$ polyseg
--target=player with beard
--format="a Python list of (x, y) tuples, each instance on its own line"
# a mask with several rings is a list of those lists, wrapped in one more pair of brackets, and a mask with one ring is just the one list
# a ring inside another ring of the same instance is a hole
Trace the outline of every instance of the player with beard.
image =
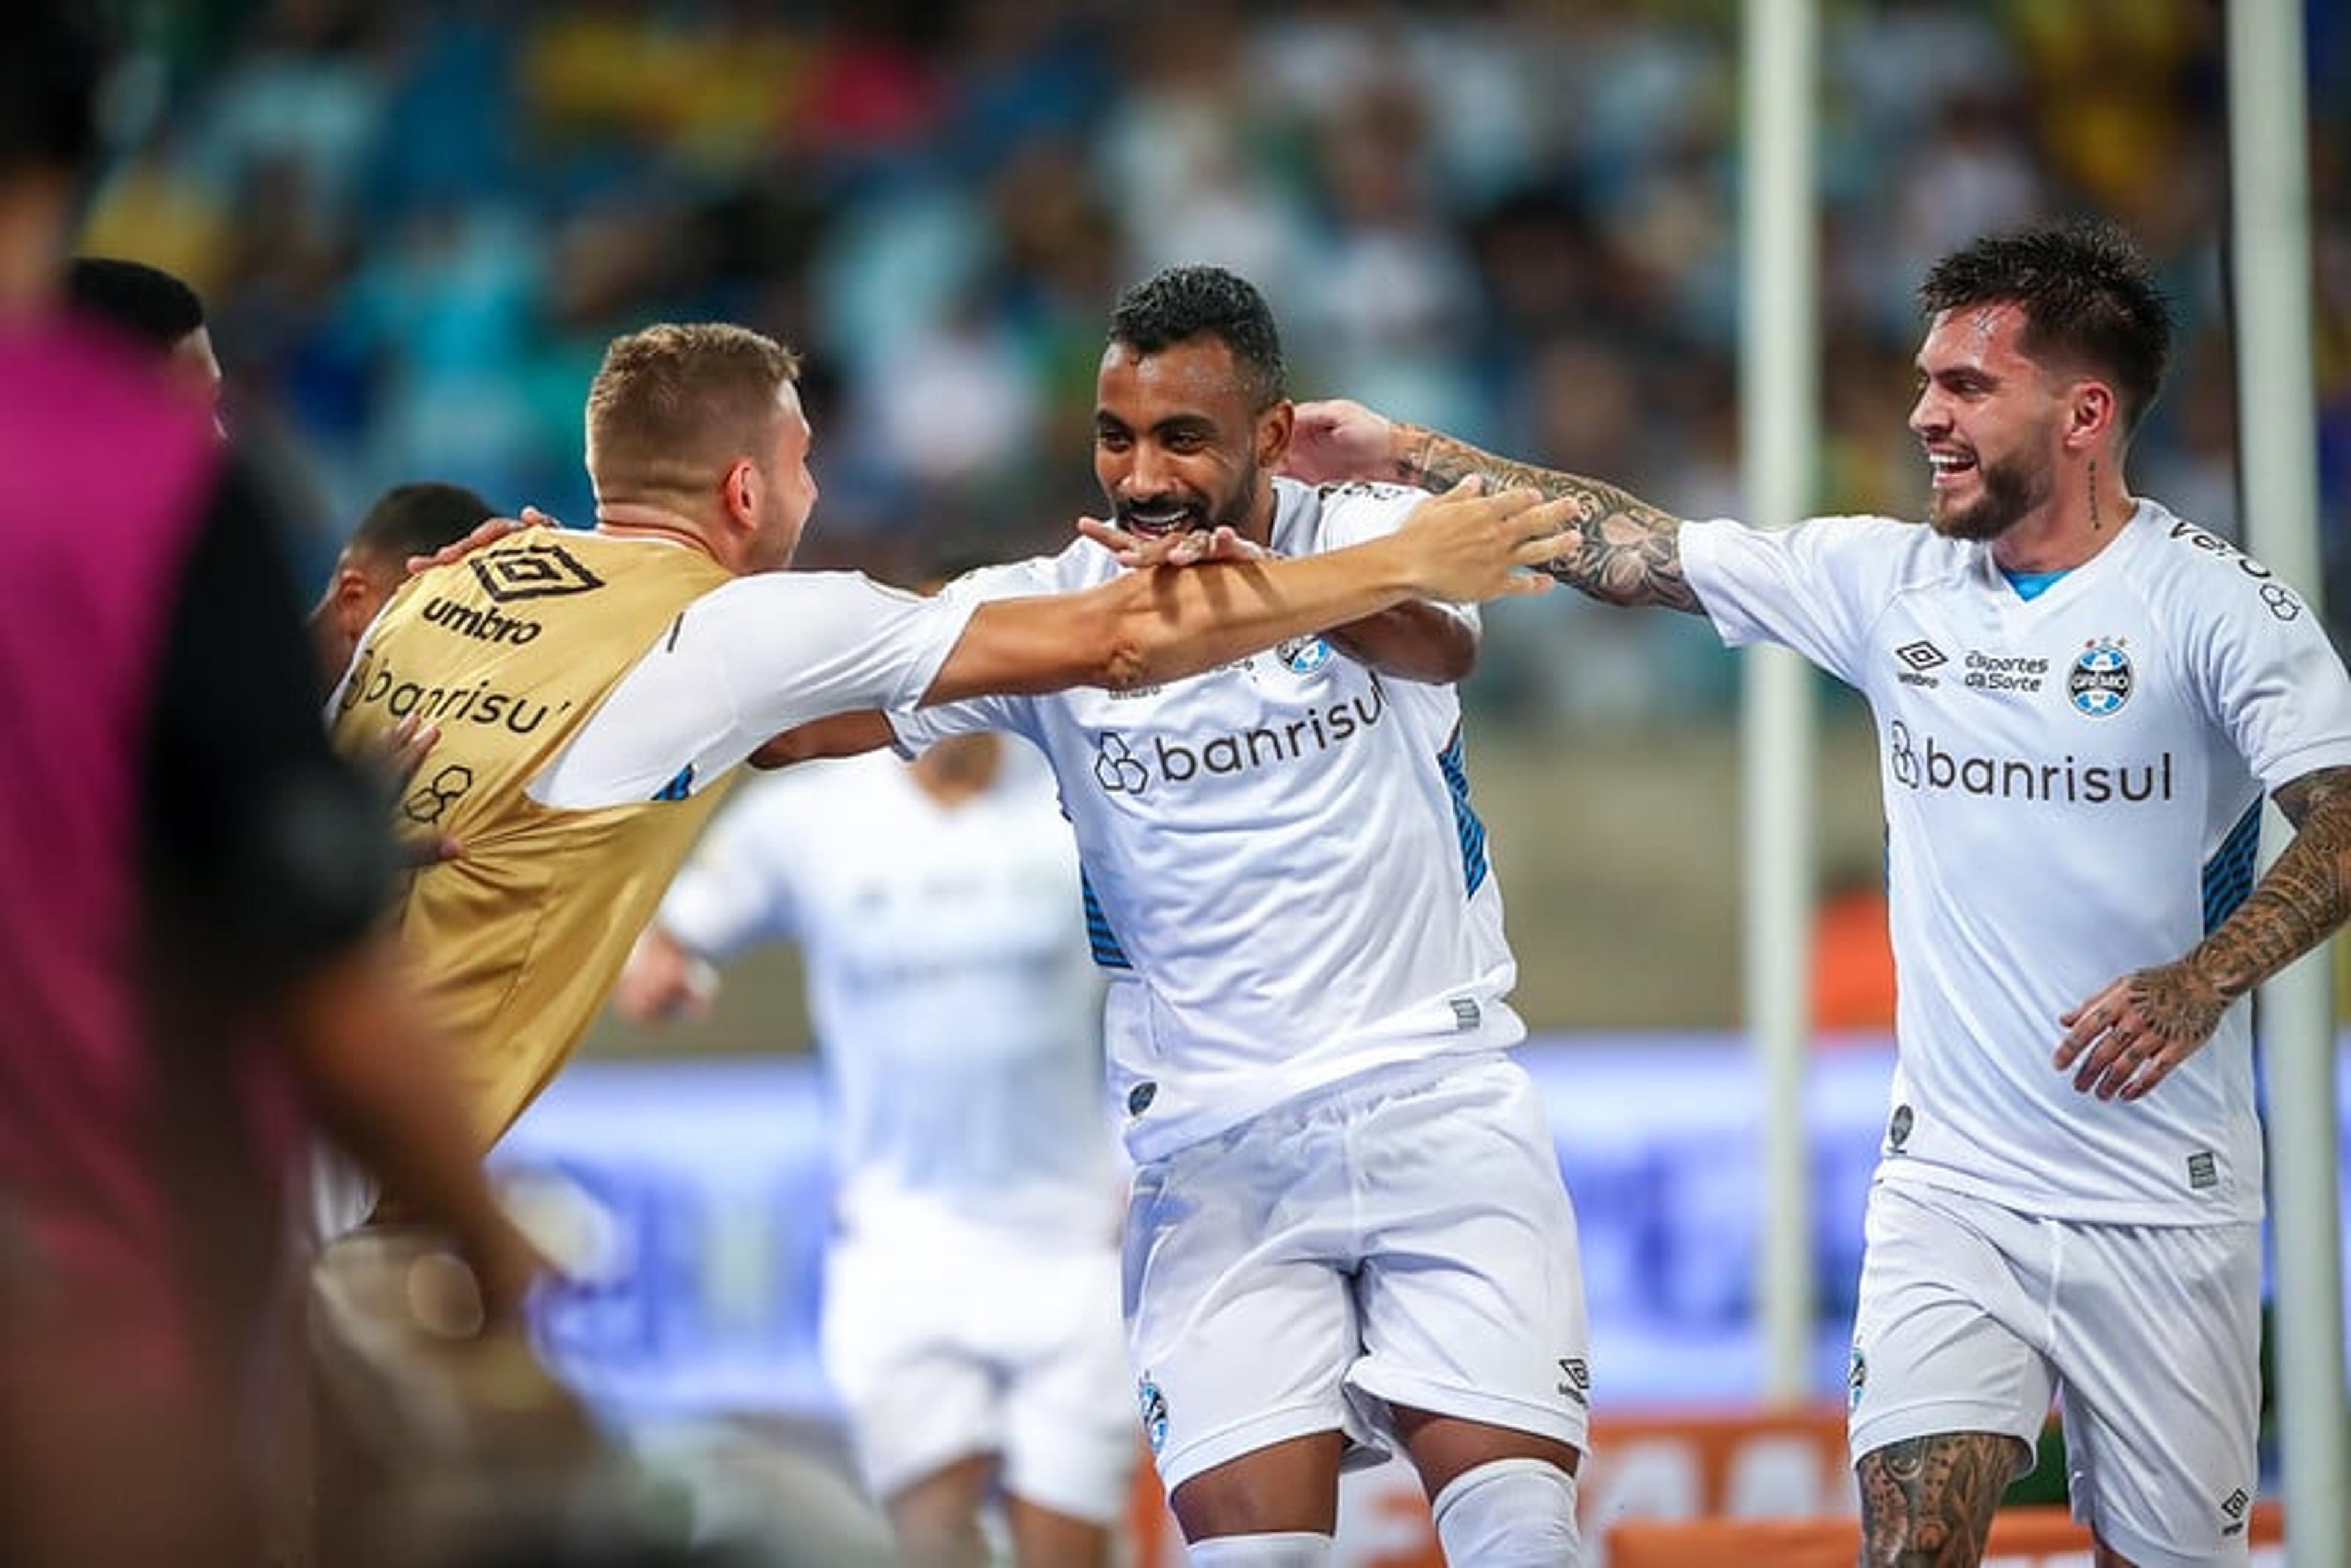
[[(1851, 1447), (1861, 1481), (1865, 1563), (1977, 1563), (1996, 1502), (2031, 1458), (2053, 1391), (2065, 1425), (2074, 1511), (2095, 1531), (2101, 1564), (2245, 1562), (2244, 1520), (2256, 1482), (2262, 1156), (2246, 995), (2351, 917), (2351, 681), (2303, 598), (2234, 548), (2125, 485), (2126, 441), (2159, 390), (2170, 340), (2168, 309), (2126, 237), (2087, 224), (1980, 239), (1936, 264), (1920, 291), (1928, 324), (1910, 420), (1933, 475), (1928, 528), (1881, 517), (1821, 517), (1782, 531), (1676, 518), (1603, 482), (1530, 469), (1348, 403), (1300, 411), (1299, 466), (1323, 478), (1359, 474), (1441, 486), (1475, 472), (1581, 502), (1580, 544), (1551, 570), (1595, 599), (1707, 613), (1729, 643), (1785, 643), (1866, 695), (1882, 735), (1900, 1057), (1882, 1161), (1871, 1194), (1852, 1361)], [(2298, 831), (2273, 870), (2254, 881), (2258, 821), (2265, 792)]]
[[(1309, 1568), (1330, 1561), (1340, 1469), (1400, 1447), (1418, 1469), (1451, 1563), (1550, 1565), (1578, 1560), (1574, 1474), (1586, 1437), (1586, 1330), (1575, 1225), (1546, 1119), (1528, 1075), (1507, 1054), (1526, 1031), (1506, 999), (1516, 977), (1482, 828), (1468, 800), (1456, 682), (1475, 662), (1475, 612), (1412, 601), (1209, 672), (1122, 693), (995, 697), (836, 722), (785, 739), (768, 758), (897, 741), (911, 750), (970, 729), (1009, 729), (1049, 758), (1078, 841), (1094, 956), (1111, 979), (1104, 1033), (1135, 1174), (1124, 1240), (1127, 1332), (1144, 1428), (1194, 1563), (1225, 1568)], [(1153, 538), (1175, 559), (1315, 556), (1393, 531), (1416, 497), (1412, 488), (1367, 483), (1319, 489), (1275, 476), (1293, 429), (1275, 322), (1254, 287), (1223, 269), (1189, 266), (1145, 280), (1117, 302), (1098, 376), (1094, 468), (1120, 527), (1096, 535), (1123, 548)], [(1115, 580), (1117, 555), (1083, 540), (1060, 554), (966, 577), (948, 594), (987, 602)]]

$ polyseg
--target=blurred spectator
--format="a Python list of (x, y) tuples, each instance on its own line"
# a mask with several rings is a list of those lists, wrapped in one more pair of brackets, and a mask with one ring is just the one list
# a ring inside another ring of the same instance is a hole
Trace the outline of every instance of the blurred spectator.
[[(1256, 12), (1223, 0), (906, 0), (852, 8), (521, 4), (380, 14), (350, 0), (269, 0), (156, 39), (179, 94), (98, 204), (96, 235), (191, 276), (239, 349), (230, 384), (245, 425), (293, 441), (336, 517), (404, 475), (429, 470), (585, 518), (572, 394), (604, 340), (650, 319), (726, 316), (802, 340), (840, 392), (825, 455), (831, 550), (892, 559), (917, 535), (998, 528), (1083, 487), (1060, 457), (1091, 380), (1094, 319), (1119, 277), (1212, 260), (1258, 278), (1289, 322), (1301, 392), (1364, 394), (1552, 462), (1568, 455), (1513, 436), (1504, 419), (1561, 333), (1589, 340), (1639, 411), (1594, 467), (1669, 488), (1681, 453), (1715, 444), (1716, 410), (1658, 388), (1684, 362), (1727, 363), (1736, 331), (1737, 26), (1720, 5), (1654, 0), (1584, 5), (1332, 0)], [(2192, 360), (2222, 343), (2216, 257), (2222, 225), (2218, 13), (2206, 7), (1894, 0), (1826, 8), (1823, 91), (1823, 330), (1839, 358), (1823, 385), (1907, 379), (1915, 264), (1959, 235), (2076, 209), (2110, 211), (2148, 236), (2180, 307)], [(2310, 5), (2322, 433), (2330, 570), (2351, 580), (2351, 287), (2345, 284), (2351, 26)], [(1910, 455), (1846, 434), (1834, 409), (1823, 476), (1837, 505), (1899, 511), (1919, 488)], [(2136, 455), (2164, 473), (2175, 442), (2205, 481), (2232, 484), (2233, 464), (2203, 411), (2155, 422)], [(1729, 683), (1685, 661), (1661, 675), (1683, 708), (1719, 712)], [(1573, 702), (1498, 685), (1471, 693), (1570, 714)], [(955, 356), (922, 360), (944, 331)]]

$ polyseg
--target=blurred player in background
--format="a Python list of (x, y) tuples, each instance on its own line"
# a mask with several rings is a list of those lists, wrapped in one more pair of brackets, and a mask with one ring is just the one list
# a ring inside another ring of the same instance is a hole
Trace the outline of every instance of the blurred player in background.
[[(1937, 263), (1920, 291), (1928, 322), (1910, 418), (1934, 481), (1928, 528), (1875, 517), (1820, 518), (1781, 532), (1675, 518), (1603, 482), (1531, 469), (1346, 403), (1302, 409), (1296, 459), (1310, 477), (1374, 476), (1442, 486), (1474, 473), (1578, 501), (1577, 547), (1550, 570), (1598, 600), (1707, 613), (1729, 643), (1784, 642), (1868, 696), (1883, 739), (1901, 1063), (1868, 1220), (1850, 1380), (1867, 1563), (1977, 1562), (1996, 1503), (2031, 1458), (2054, 1389), (2065, 1426), (2074, 1512), (2095, 1531), (2102, 1561), (2165, 1565), (2243, 1560), (2256, 1458), (2262, 1160), (2246, 995), (2351, 916), (2351, 681), (2303, 598), (2234, 548), (2125, 486), (2127, 438), (2159, 391), (2170, 341), (2169, 314), (2134, 246), (2113, 229), (2077, 225), (1981, 239)], [(2254, 850), (2264, 792), (2298, 831), (2276, 865), (2256, 883)]]
[(911, 764), (883, 757), (815, 765), (747, 786), (679, 875), (622, 975), (614, 1000), (623, 1016), (646, 1023), (707, 1004), (696, 969), (766, 939), (799, 943), (835, 1118), (839, 1228), (827, 1256), (822, 1337), (827, 1371), (845, 1401), (863, 1471), (909, 1562), (928, 1568), (987, 1563), (982, 1509), (1000, 1487), (1015, 1559), (1026, 1568), (1107, 1568), (1111, 1524), (1125, 1504), (1136, 1448), (1119, 1312), (1117, 1203), (1123, 1187), (1104, 1113), (1099, 988), (1088, 956), (1075, 852), (1043, 768), (989, 734), (945, 741)]
[(408, 578), (411, 559), (432, 556), (455, 541), (465, 539), (495, 516), (495, 509), (473, 490), (447, 483), (423, 481), (394, 486), (379, 497), (344, 544), (309, 620), (329, 687), (348, 667), (364, 631), (385, 602)]
[(279, 1249), (280, 1179), (307, 1118), (330, 1133), (464, 1243), (494, 1318), (512, 1322), (535, 1260), (491, 1205), (425, 1029), (374, 928), (391, 867), (378, 802), (324, 747), (288, 574), (268, 505), (227, 460), (203, 410), (155, 378), (152, 365), (65, 312), (60, 245), (95, 139), (103, 51), (67, 5), (31, 0), (0, 16), (0, 527), (14, 560), (0, 584), (0, 742), (11, 807), (0, 821), (0, 1540), (12, 1564), (249, 1563), (259, 1513), (250, 1397), (276, 1348), (262, 1322)]
[(78, 256), (67, 267), (67, 296), (75, 309), (94, 319), (105, 321), (165, 357), (172, 381), (182, 387), (218, 422), (223, 388), (222, 369), (214, 348), (202, 299), (188, 283), (168, 271), (134, 260)]
[[(993, 698), (816, 726), (778, 751), (928, 745), (969, 730), (1009, 729), (1045, 751), (1077, 834), (1096, 959), (1112, 976), (1105, 1033), (1136, 1174), (1124, 1240), (1129, 1345), (1145, 1430), (1195, 1563), (1222, 1568), (1312, 1568), (1331, 1556), (1340, 1470), (1400, 1444), (1419, 1471), (1450, 1563), (1557, 1565), (1579, 1557), (1574, 1476), (1588, 1427), (1585, 1317), (1573, 1217), (1533, 1084), (1506, 1052), (1525, 1032), (1506, 998), (1516, 977), (1482, 827), (1468, 800), (1456, 682), (1474, 664), (1479, 625), (1474, 612), (1416, 601), (1187, 679), (1123, 692)], [(1417, 498), (1394, 485), (1315, 489), (1274, 476), (1292, 431), (1278, 329), (1256, 288), (1220, 267), (1176, 267), (1130, 289), (1114, 309), (1097, 384), (1095, 468), (1119, 526), (1096, 537), (1128, 552), (1266, 559), (1339, 549), (1393, 531)], [(1084, 540), (1059, 555), (973, 574), (949, 591), (987, 602), (1115, 580), (1118, 557)]]

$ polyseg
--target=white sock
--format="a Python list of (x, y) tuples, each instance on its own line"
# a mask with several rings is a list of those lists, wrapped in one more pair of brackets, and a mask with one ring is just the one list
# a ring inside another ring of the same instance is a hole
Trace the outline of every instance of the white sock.
[(1213, 1537), (1186, 1545), (1186, 1560), (1191, 1568), (1329, 1568), (1333, 1542), (1332, 1536), (1309, 1532), (1280, 1532)]
[(1576, 1515), (1575, 1477), (1548, 1460), (1519, 1456), (1494, 1460), (1462, 1472), (1439, 1491), (1433, 1503), (1437, 1530), (1448, 1568), (1558, 1568), (1583, 1561)]

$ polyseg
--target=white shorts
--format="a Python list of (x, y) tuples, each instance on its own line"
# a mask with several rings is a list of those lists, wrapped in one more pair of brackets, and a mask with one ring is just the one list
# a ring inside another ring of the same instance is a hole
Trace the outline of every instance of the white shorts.
[(927, 1233), (910, 1237), (864, 1235), (838, 1242), (828, 1254), (821, 1327), (823, 1362), (851, 1416), (852, 1437), (868, 1486), (882, 1502), (945, 1466), (977, 1454), (998, 1455), (1003, 1490), (1028, 1501), (1088, 1521), (1108, 1523), (1123, 1512), (1137, 1451), (1118, 1303), (1118, 1259), (1113, 1246), (1053, 1251), (1015, 1236), (984, 1245), (944, 1244)]
[(1894, 1442), (1965, 1430), (2003, 1433), (2034, 1445), (2054, 1393), (2063, 1417), (2074, 1516), (2142, 1568), (2248, 1560), (2246, 1527), (2257, 1482), (2261, 1252), (2258, 1223), (2166, 1227), (2074, 1223), (2029, 1217), (1963, 1194), (1882, 1180), (1871, 1189), (1855, 1335), (1849, 1434), (1854, 1460)]
[(1338, 1429), (1350, 1440), (1350, 1466), (1383, 1458), (1393, 1448), (1392, 1405), (1432, 1411), (1585, 1446), (1588, 1416), (1587, 1330), (1575, 1223), (1543, 1111), (1528, 1075), (1506, 1057), (1476, 1054), (1382, 1070), (1293, 1102), (1137, 1170), (1127, 1224), (1125, 1302), (1145, 1432), (1169, 1491), (1199, 1472), (1278, 1441)]

